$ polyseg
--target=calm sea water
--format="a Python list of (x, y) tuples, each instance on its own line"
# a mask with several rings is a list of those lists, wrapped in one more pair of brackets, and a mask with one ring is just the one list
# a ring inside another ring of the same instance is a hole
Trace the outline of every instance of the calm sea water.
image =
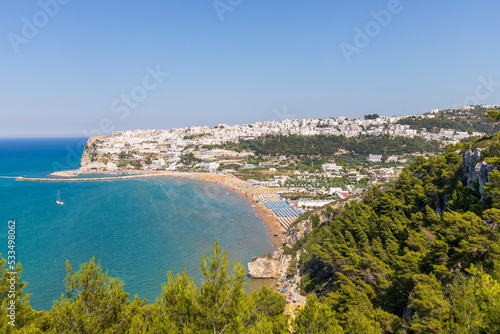
[[(13, 176), (42, 177), (56, 170), (78, 168), (85, 140), (76, 138), (59, 139), (0, 139), (0, 250), (5, 257), (7, 253), (7, 223), (9, 219), (16, 219), (16, 255), (24, 270), (21, 278), (28, 282), (27, 292), (32, 293), (31, 304), (37, 310), (49, 310), (54, 299), (58, 299), (64, 291), (65, 261), (69, 259), (75, 271), (81, 263), (93, 257), (101, 261), (101, 265), (111, 276), (118, 277), (125, 283), (125, 289), (132, 297), (136, 294), (152, 303), (160, 292), (168, 270), (178, 273), (185, 269), (198, 283), (201, 277), (199, 271), (201, 254), (210, 251), (215, 240), (219, 241), (232, 260), (237, 259), (245, 266), (253, 257), (272, 252), (273, 248), (265, 227), (245, 199), (216, 184), (200, 181), (162, 177), (139, 179), (87, 182), (18, 182)], [(65, 204), (59, 207), (55, 202), (58, 189)]]

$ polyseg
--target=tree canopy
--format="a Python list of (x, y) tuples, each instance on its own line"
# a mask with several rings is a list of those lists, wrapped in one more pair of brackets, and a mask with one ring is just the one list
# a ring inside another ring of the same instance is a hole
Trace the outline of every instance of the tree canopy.
[[(449, 147), (442, 156), (418, 159), (403, 171), (396, 182), (382, 189), (372, 188), (359, 203), (354, 201), (344, 206), (343, 210), (322, 209), (315, 214), (323, 216), (323, 224), (313, 226), (313, 231), (293, 249), (303, 249), (298, 266), (305, 290), (322, 296), (321, 301), (333, 310), (335, 319), (346, 333), (500, 333), (498, 300), (495, 296), (500, 283), (500, 236), (499, 232), (500, 206), (498, 200), (500, 192), (500, 172), (495, 170), (489, 173), (489, 180), (481, 190), (477, 180), (470, 180), (464, 160), (466, 151), (480, 147), (490, 157), (498, 157), (498, 153), (490, 149), (500, 142), (500, 136), (484, 138), (468, 144), (464, 143)], [(487, 297), (484, 289), (490, 289), (491, 297)]]

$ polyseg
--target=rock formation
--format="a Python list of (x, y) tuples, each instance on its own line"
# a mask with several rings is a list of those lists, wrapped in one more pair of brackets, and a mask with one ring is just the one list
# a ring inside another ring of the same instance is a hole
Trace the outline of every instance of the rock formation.
[(100, 141), (105, 141), (103, 140), (109, 136), (102, 135), (94, 135), (88, 139), (87, 143), (84, 148), (84, 150), (81, 159), (81, 166), (83, 169), (96, 168), (101, 168), (105, 167), (105, 163), (99, 162), (99, 158), (101, 157), (102, 153), (96, 150), (96, 143)]
[(311, 218), (305, 220), (303, 220), (294, 225), (288, 230), (286, 240), (286, 246), (292, 248), (298, 241), (302, 240), (305, 236), (311, 232), (312, 232), (312, 225)]
[(292, 257), (291, 255), (287, 255), (280, 251), (275, 251), (272, 255), (270, 254), (262, 256), (248, 263), (249, 274), (253, 278), (276, 278), (285, 276)]
[[(295, 244), (301, 240), (307, 235), (312, 232), (312, 219), (313, 215), (311, 215), (306, 219), (302, 220), (295, 224), (290, 227), (287, 233), (286, 242), (286, 246), (292, 248)], [(352, 201), (360, 202), (363, 197), (358, 195), (356, 196), (352, 196), (345, 200), (339, 200), (324, 207), (320, 209), (315, 212), (319, 219), (319, 225), (323, 224), (323, 223), (332, 221), (334, 216), (339, 213), (338, 209), (342, 208), (344, 206), (348, 203)]]
[(484, 161), (484, 159), (481, 154), (481, 149), (475, 149), (474, 151), (468, 150), (464, 152), (463, 157), (463, 168), (467, 182), (467, 186), (471, 187), (473, 182), (478, 179), (480, 188), (479, 189), (482, 196), (485, 196), (483, 187), (489, 180), (489, 173), (495, 169), (495, 166)]

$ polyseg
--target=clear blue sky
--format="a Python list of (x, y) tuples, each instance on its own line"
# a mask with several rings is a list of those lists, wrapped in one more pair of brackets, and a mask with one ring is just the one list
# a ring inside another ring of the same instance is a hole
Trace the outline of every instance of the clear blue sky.
[[(165, 0), (129, 1), (64, 0), (55, 13), (45, 14), (38, 0), (2, 1), (0, 7), (0, 137), (81, 136), (99, 128), (123, 130), (140, 128), (161, 129), (194, 125), (239, 124), (281, 118), (285, 107), (288, 115), (298, 118), (357, 117), (370, 113), (389, 115), (413, 114), (460, 105), (473, 96), (481, 103), (500, 103), (499, 25), (500, 1), (457, 1), (401, 0), (397, 7), (388, 1), (219, 0), (231, 9), (219, 15), (212, 1)], [(369, 42), (358, 40), (357, 53), (352, 54), (348, 63), (340, 45), (356, 47), (356, 27), (363, 31), (367, 28), (372, 36)], [(158, 84), (148, 76), (148, 69), (153, 70), (158, 67), (169, 75)], [(390, 8), (395, 12), (380, 25), (371, 13)], [(136, 99), (126, 105), (122, 95), (133, 93)], [(485, 87), (480, 78), (488, 80), (488, 76), (495, 84)], [(36, 32), (25, 26), (37, 23)], [(42, 0), (41, 4), (57, 1)]]

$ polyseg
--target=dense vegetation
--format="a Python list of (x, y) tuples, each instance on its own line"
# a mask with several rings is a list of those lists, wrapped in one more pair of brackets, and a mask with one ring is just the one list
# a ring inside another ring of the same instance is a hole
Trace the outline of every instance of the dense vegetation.
[(467, 111), (457, 110), (445, 110), (434, 114), (435, 118), (429, 118), (409, 117), (400, 120), (396, 123), (401, 124), (410, 125), (411, 129), (421, 130), (424, 128), (432, 132), (439, 132), (440, 129), (452, 129), (460, 131), (466, 131), (470, 133), (475, 132), (481, 132), (489, 134), (492, 134), (493, 130), (493, 125), (483, 118), (484, 115), (487, 110), (477, 105), (475, 108)]
[(500, 203), (500, 172), (495, 170), (490, 173), (490, 182), (486, 184), (482, 195), (477, 180), (468, 188), (462, 154), (465, 150), (482, 147), (487, 160), (494, 163), (500, 161), (500, 135), (493, 138), (485, 137), (473, 143), (461, 144), (448, 148), (443, 155), (427, 159), (419, 158), (403, 171), (398, 180), (386, 189), (371, 189), (360, 203), (352, 202), (339, 211), (328, 208), (318, 213), (326, 221), (314, 229), (294, 250), (305, 249), (299, 265), (305, 290), (320, 295), (322, 304), (328, 306), (346, 333), (500, 333), (500, 237), (499, 233)]
[(278, 135), (268, 135), (257, 139), (242, 141), (237, 144), (232, 143), (226, 148), (237, 150), (251, 150), (257, 154), (270, 155), (319, 156), (325, 157), (334, 155), (342, 150), (365, 156), (369, 154), (377, 154), (392, 155), (431, 152), (438, 152), (441, 146), (437, 141), (429, 142), (419, 137), (412, 138), (400, 137), (390, 138), (389, 136), (373, 137), (348, 137), (334, 135), (328, 136), (323, 135), (307, 136), (292, 135), (288, 136)]

